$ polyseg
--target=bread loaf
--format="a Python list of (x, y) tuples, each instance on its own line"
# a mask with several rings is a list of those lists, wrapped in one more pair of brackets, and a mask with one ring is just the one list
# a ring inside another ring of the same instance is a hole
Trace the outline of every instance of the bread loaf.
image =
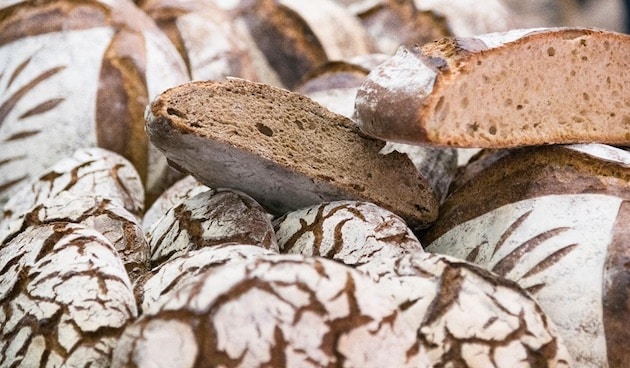
[(400, 256), (390, 257), (379, 257), (356, 268), (368, 275), (399, 304), (406, 323), (416, 329), (418, 340), (425, 349), (432, 365), (436, 367), (460, 366), (465, 367), (569, 367), (574, 363), (556, 326), (533, 298), (514, 282), (457, 258), (422, 252), (412, 252)]
[(151, 140), (168, 158), (172, 165), (193, 175), (211, 188), (224, 187), (240, 190), (248, 194), (275, 215), (327, 201), (345, 199), (370, 201), (389, 210), (405, 219), (413, 230), (428, 226), (437, 216), (437, 198), (427, 179), (421, 176), (408, 158), (400, 154), (380, 155), (384, 142), (364, 137), (351, 120), (331, 112), (304, 96), (267, 85), (241, 80), (231, 80), (225, 83), (209, 82), (191, 82), (165, 91), (151, 104), (147, 114), (147, 130)]
[(450, 31), (445, 18), (431, 11), (426, 10), (422, 11), (417, 8), (414, 0), (379, 0), (375, 1), (365, 1), (354, 4), (351, 8), (374, 39), (379, 51), (389, 55), (393, 54), (399, 46), (404, 45), (424, 44), (443, 37), (453, 35)]
[(39, 226), (31, 226), (0, 248), (0, 324), (1, 328), (0, 351), (0, 365), (34, 367), (73, 366), (110, 367), (113, 349), (127, 324), (138, 316), (130, 281), (114, 247), (98, 232), (80, 225), (58, 222)]
[(35, 205), (32, 209), (16, 220), (6, 223), (6, 228), (0, 227), (0, 245), (32, 226), (48, 224), (56, 222), (67, 222), (81, 225), (97, 231), (101, 234), (113, 245), (125, 268), (129, 277), (132, 282), (147, 271), (149, 266), (149, 247), (138, 219), (122, 206), (111, 200), (103, 197), (84, 195), (75, 195), (68, 191), (64, 191), (53, 197)]
[(98, 147), (78, 149), (71, 156), (63, 158), (23, 186), (4, 206), (2, 216), (2, 221), (11, 221), (21, 217), (35, 206), (46, 200), (69, 193), (79, 197), (86, 196), (97, 196), (110, 200), (124, 208), (139, 219), (144, 208), (144, 192), (141, 180), (133, 165), (120, 155)]
[(447, 38), (422, 46), (401, 48), (391, 59), (372, 71), (357, 93), (355, 119), (365, 133), (384, 139), (416, 144), (423, 143), (444, 146), (473, 147), (504, 147), (558, 143), (595, 142), (623, 145), (630, 145), (630, 98), (626, 92), (630, 87), (630, 79), (625, 71), (629, 68), (630, 36), (609, 31), (575, 28), (516, 30), (467, 38)]
[(212, 268), (178, 290), (173, 297), (156, 309), (144, 314), (125, 330), (114, 353), (113, 367), (148, 366), (160, 363), (175, 367), (235, 366), (239, 367), (286, 366), (314, 367), (331, 366), (368, 367), (429, 367), (423, 350), (418, 346), (414, 330), (402, 322), (399, 311), (391, 299), (366, 276), (351, 268), (330, 260), (286, 255), (274, 255)]
[(150, 261), (154, 267), (170, 259), (183, 255), (192, 250), (229, 243), (258, 245), (266, 249), (277, 251), (278, 247), (270, 215), (253, 199), (244, 193), (229, 189), (220, 188), (207, 190), (184, 200), (170, 209), (152, 228), (147, 236), (151, 251)]
[(630, 239), (627, 227), (630, 211), (630, 153), (605, 145), (584, 145), (531, 147), (490, 154), (479, 159), (487, 162), (477, 164), (473, 173), (463, 176), (444, 203), (438, 220), (422, 239), (427, 251), (445, 254), (475, 263), (497, 274), (515, 281), (538, 301), (545, 312), (556, 324), (577, 364), (590, 367), (624, 367), (630, 365), (630, 355), (624, 342), (630, 341), (628, 329), (630, 310), (630, 271), (627, 266), (630, 259)]
[(57, 1), (17, 1), (3, 5), (0, 20), (0, 70), (2, 70), (0, 124), (0, 207), (23, 184), (59, 160), (70, 155), (79, 148), (98, 146), (118, 153), (133, 163), (147, 187), (149, 197), (162, 190), (170, 173), (163, 157), (150, 146), (143, 128), (143, 115), (145, 107), (156, 94), (166, 88), (189, 80), (184, 63), (174, 47), (149, 17), (130, 1), (124, 0), (90, 1), (61, 0)]
[(393, 213), (371, 203), (356, 201), (337, 201), (322, 204), (290, 212), (274, 221), (274, 226), (281, 253), (300, 254), (307, 256), (324, 257), (336, 260), (351, 266), (361, 265), (374, 259), (383, 257), (388, 258), (399, 256), (414, 251), (423, 251), (421, 244), (404, 221)]
[(160, 195), (145, 212), (142, 218), (142, 226), (145, 232), (148, 233), (156, 222), (162, 218), (167, 212), (169, 210), (186, 199), (211, 189), (201, 183), (192, 176), (188, 175), (176, 182), (164, 191)]
[[(518, 28), (523, 24), (521, 19), (522, 14), (514, 11), (508, 4), (509, 0), (412, 0), (419, 10), (433, 13), (437, 16), (444, 18), (448, 30), (451, 36), (462, 37), (466, 37), (495, 32), (503, 32), (512, 29)], [(543, 25), (539, 24), (530, 27), (539, 27)]]
[(196, 278), (213, 268), (235, 262), (257, 258), (264, 255), (271, 255), (275, 252), (257, 245), (239, 244), (223, 244), (210, 247), (205, 247), (190, 251), (183, 255), (176, 257), (165, 262), (147, 272), (134, 283), (134, 289), (140, 313), (150, 313), (159, 309), (162, 304), (177, 296), (178, 291), (190, 282), (194, 282)]

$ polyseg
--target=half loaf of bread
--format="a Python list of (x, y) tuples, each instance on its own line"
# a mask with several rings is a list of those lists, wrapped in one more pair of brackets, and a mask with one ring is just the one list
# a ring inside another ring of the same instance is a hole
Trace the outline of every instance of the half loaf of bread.
[(515, 30), (466, 38), (445, 38), (422, 46), (401, 47), (394, 56), (371, 72), (358, 91), (355, 103), (355, 118), (363, 131), (378, 138), (406, 143), (428, 143), (444, 146), (473, 147), (504, 147), (558, 143), (597, 142), (630, 146), (630, 36), (609, 31), (580, 28), (544, 28)]
[(427, 226), (437, 218), (438, 202), (430, 184), (416, 169), (406, 155), (398, 153), (379, 154), (386, 142), (364, 136), (350, 119), (330, 111), (305, 96), (269, 85), (231, 78), (228, 82), (199, 81), (183, 84), (165, 91), (154, 100), (147, 110), (147, 130), (152, 143), (162, 151), (173, 166), (196, 177), (211, 188), (225, 187), (237, 189), (249, 194), (272, 213), (279, 214), (328, 201), (347, 199), (373, 202), (403, 217), (412, 229), (420, 229)]

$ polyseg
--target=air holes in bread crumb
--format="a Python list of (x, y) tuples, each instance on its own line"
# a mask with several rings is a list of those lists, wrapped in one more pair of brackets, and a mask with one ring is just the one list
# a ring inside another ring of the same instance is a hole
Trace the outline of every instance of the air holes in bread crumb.
[(363, 185), (359, 184), (355, 184), (357, 183), (353, 184), (352, 185), (353, 189), (354, 189), (359, 192), (361, 192), (365, 191), (365, 187)]
[(517, 110), (522, 110), (523, 109), (523, 105), (522, 104), (518, 104), (516, 107)]
[(490, 126), (488, 130), (489, 134), (494, 135), (496, 135), (497, 131), (497, 130), (496, 126)]
[(264, 135), (269, 137), (273, 136), (273, 130), (267, 126), (261, 123), (256, 123), (256, 127), (260, 133), (261, 132)]
[(551, 47), (550, 46), (547, 50), (547, 52), (548, 56), (552, 57), (555, 56), (555, 48)]
[(184, 119), (186, 119), (186, 114), (176, 109), (172, 108), (167, 108), (167, 114), (171, 115)]
[(587, 94), (589, 93), (583, 92), (583, 98), (585, 101), (589, 101), (590, 100), (590, 96)]

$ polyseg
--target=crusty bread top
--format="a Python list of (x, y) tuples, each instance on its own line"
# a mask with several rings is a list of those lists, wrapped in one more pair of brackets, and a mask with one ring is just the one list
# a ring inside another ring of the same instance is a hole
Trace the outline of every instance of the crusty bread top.
[(539, 144), (595, 142), (630, 146), (630, 45), (630, 36), (608, 31), (579, 28), (549, 28), (516, 30), (467, 38), (445, 38), (420, 47), (401, 47), (395, 55), (370, 73), (357, 93), (354, 118), (364, 132), (379, 138), (407, 143), (428, 143), (444, 146), (473, 147), (508, 147)]
[(417, 171), (409, 159), (403, 154), (395, 153), (384, 155), (378, 154), (385, 142), (361, 135), (355, 124), (348, 118), (331, 112), (305, 96), (268, 85), (244, 80), (232, 79), (224, 83), (208, 81), (187, 83), (167, 90), (154, 101), (147, 111), (147, 130), (152, 143), (164, 152), (170, 162), (181, 170), (190, 173), (210, 187), (228, 187), (241, 190), (252, 196), (270, 211), (278, 214), (327, 201), (345, 199), (365, 200), (375, 203), (401, 216), (415, 229), (425, 227), (437, 217), (437, 201), (431, 186)]
[(449, 194), (440, 207), (439, 218), (426, 233), (422, 234), (421, 240), (424, 245), (430, 244), (454, 226), (506, 205), (528, 199), (550, 195), (603, 194), (630, 200), (630, 152), (607, 145), (598, 144), (552, 145), (485, 151), (466, 166), (452, 183)]

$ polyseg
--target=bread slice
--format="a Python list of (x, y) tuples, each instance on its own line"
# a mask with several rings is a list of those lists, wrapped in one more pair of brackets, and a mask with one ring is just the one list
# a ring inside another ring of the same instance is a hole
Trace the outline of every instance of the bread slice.
[(394, 56), (370, 73), (357, 93), (354, 118), (365, 133), (383, 139), (415, 144), (428, 143), (444, 146), (497, 148), (541, 144), (595, 142), (630, 146), (630, 35), (607, 31), (581, 28), (545, 28), (541, 29), (522, 29), (467, 38), (445, 38), (420, 47), (401, 47)]
[(416, 169), (406, 155), (398, 153), (384, 155), (379, 153), (385, 142), (362, 135), (357, 127), (350, 119), (332, 112), (305, 96), (265, 84), (231, 78), (228, 82), (198, 81), (180, 85), (165, 91), (154, 100), (147, 110), (147, 129), (151, 142), (163, 152), (172, 165), (192, 175), (211, 188), (226, 187), (240, 190), (250, 195), (275, 215), (324, 202), (344, 199), (370, 201), (403, 217), (413, 230), (426, 227), (437, 218), (438, 202), (430, 184)]

